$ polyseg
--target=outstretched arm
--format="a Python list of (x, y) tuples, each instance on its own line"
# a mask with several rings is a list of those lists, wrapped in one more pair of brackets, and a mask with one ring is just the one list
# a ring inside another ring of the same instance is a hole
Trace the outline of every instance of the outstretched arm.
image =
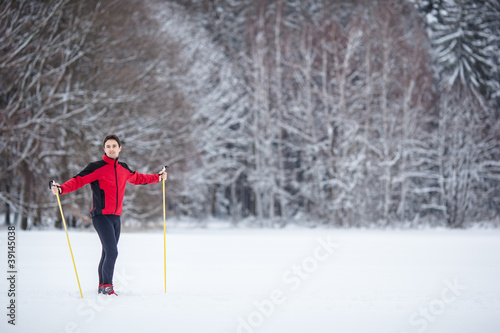
[(133, 173), (127, 181), (128, 182), (135, 185), (143, 185), (157, 183), (161, 181), (162, 180), (166, 180), (167, 178), (167, 171), (163, 171), (158, 174), (143, 174), (136, 172)]
[[(69, 193), (74, 191), (84, 186), (85, 185), (90, 183), (97, 179), (97, 176), (95, 172), (99, 166), (94, 163), (90, 163), (87, 167), (74, 177), (70, 179), (61, 185), (54, 182), (52, 189), (52, 191), (55, 195), (58, 190), (58, 194)], [(58, 189), (54, 189), (55, 186)]]
[(164, 166), (161, 171), (157, 174), (142, 174), (135, 171), (133, 171), (124, 163), (119, 163), (124, 167), (130, 172), (130, 175), (126, 182), (136, 185), (144, 185), (148, 184), (157, 183), (163, 180), (167, 180), (167, 175), (166, 168), (168, 168), (168, 166)]

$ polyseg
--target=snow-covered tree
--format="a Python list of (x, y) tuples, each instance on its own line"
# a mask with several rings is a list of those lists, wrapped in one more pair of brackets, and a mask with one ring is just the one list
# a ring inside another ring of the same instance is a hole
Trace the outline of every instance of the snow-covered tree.
[(439, 77), (448, 87), (452, 87), (458, 82), (468, 87), (475, 93), (488, 99), (497, 93), (500, 87), (498, 80), (499, 67), (498, 62), (500, 51), (499, 45), (500, 27), (500, 3), (495, 0), (426, 0), (428, 1), (417, 2), (426, 14), (436, 67), (436, 73)]
[[(85, 42), (93, 23), (93, 16), (86, 14), (86, 9), (94, 5), (61, 0), (47, 3), (38, 1), (3, 1), (0, 10), (0, 24), (2, 28), (0, 65), (1, 107), (0, 125), (2, 162), (0, 178), (5, 185), (6, 191), (0, 196), (21, 218), (21, 228), (27, 228), (29, 222), (37, 224), (41, 222), (44, 195), (52, 169), (48, 163), (51, 158), (63, 156), (67, 153), (59, 148), (59, 142), (66, 146), (74, 146), (79, 132), (88, 125), (87, 119), (90, 111), (99, 98), (77, 83), (75, 64), (85, 56), (88, 49)], [(61, 142), (57, 141), (60, 135), (67, 138)], [(80, 124), (80, 128), (73, 127), (76, 122)]]
[[(500, 5), (495, 0), (322, 1), (149, 0), (97, 1), (58, 0), (50, 1), (3, 1), (0, 6), (0, 154), (0, 210), (9, 222), (12, 214), (17, 213), (26, 227), (58, 214), (52, 198), (44, 195), (49, 177), (63, 182), (102, 154), (101, 139), (112, 131), (123, 138), (123, 160), (141, 172), (156, 172), (165, 164), (169, 164), (168, 207), (170, 215), (230, 217), (234, 223), (249, 217), (248, 222), (265, 226), (282, 225), (292, 220), (347, 226), (443, 220), (451, 227), (465, 226), (470, 221), (498, 217), (499, 146), (498, 139)], [(130, 187), (125, 200), (129, 203), (124, 220), (153, 221), (161, 216), (157, 187)], [(83, 190), (62, 198), (71, 223), (85, 220), (91, 193)], [(414, 5), (426, 15), (420, 17)]]
[(491, 110), (484, 110), (480, 103), (471, 94), (462, 94), (448, 94), (441, 96), (438, 138), (439, 142), (438, 149), (441, 191), (443, 208), (447, 223), (451, 227), (463, 227), (470, 221), (482, 218), (478, 211), (486, 212), (493, 202), (491, 196), (499, 186), (496, 168), (498, 164), (496, 159), (499, 149), (498, 138), (494, 137), (498, 134), (498, 125), (495, 121), (495, 116)]

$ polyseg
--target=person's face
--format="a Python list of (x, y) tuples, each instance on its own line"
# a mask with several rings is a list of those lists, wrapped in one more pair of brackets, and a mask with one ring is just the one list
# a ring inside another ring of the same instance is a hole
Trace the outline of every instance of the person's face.
[(115, 159), (117, 159), (122, 148), (123, 147), (119, 146), (117, 141), (112, 139), (105, 141), (104, 150), (105, 154), (110, 158)]

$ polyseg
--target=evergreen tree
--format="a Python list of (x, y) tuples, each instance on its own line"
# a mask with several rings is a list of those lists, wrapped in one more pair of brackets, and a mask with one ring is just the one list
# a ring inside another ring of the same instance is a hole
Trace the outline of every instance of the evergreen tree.
[(500, 14), (500, 4), (495, 0), (429, 0), (416, 3), (426, 15), (436, 68), (436, 73), (445, 86), (451, 87), (458, 83), (469, 87), (477, 94), (489, 99), (498, 94), (499, 52)]

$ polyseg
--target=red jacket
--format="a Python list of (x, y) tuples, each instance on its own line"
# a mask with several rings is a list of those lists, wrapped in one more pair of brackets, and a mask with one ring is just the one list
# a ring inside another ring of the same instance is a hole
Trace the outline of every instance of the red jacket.
[(141, 174), (131, 170), (125, 163), (110, 158), (104, 155), (102, 160), (90, 163), (86, 168), (77, 175), (61, 185), (62, 193), (68, 193), (76, 190), (90, 183), (93, 195), (93, 204), (90, 215), (93, 217), (97, 215), (105, 214), (110, 215), (122, 215), (123, 200), (126, 184), (129, 183), (136, 185), (142, 185), (156, 183), (160, 182), (158, 174)]

